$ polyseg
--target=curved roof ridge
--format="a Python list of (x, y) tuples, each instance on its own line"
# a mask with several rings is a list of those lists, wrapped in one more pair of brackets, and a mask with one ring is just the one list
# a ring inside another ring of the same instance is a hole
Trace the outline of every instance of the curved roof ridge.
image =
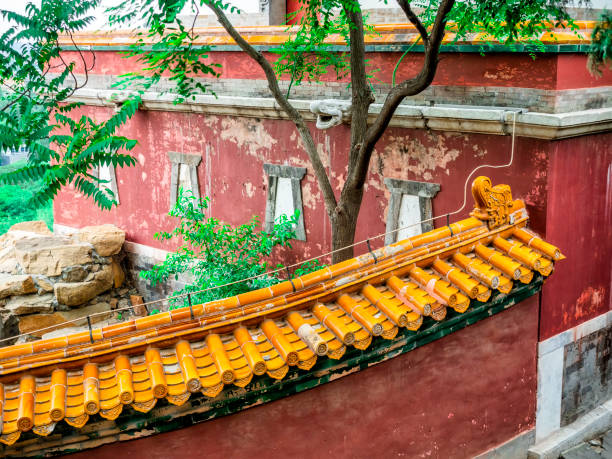
[[(128, 30), (99, 30), (78, 32), (69, 37), (60, 37), (59, 42), (60, 46), (125, 46), (135, 43), (134, 31)], [(419, 35), (413, 24), (404, 22), (392, 24), (373, 24), (373, 33), (366, 34), (365, 39), (366, 44), (381, 44), (412, 43)], [(574, 22), (578, 28), (576, 32), (569, 30), (561, 24), (551, 30), (543, 31), (538, 38), (544, 43), (554, 45), (565, 44), (587, 44), (591, 42), (591, 32), (597, 21), (589, 20), (578, 20)], [(297, 30), (296, 26), (241, 26), (236, 28), (251, 45), (265, 45), (278, 46), (284, 40)], [(200, 36), (194, 43), (201, 45), (235, 45), (235, 43), (222, 27), (197, 27), (193, 30)], [(473, 44), (498, 43), (483, 33), (472, 33), (465, 39), (457, 42), (461, 44)], [(455, 37), (453, 24), (449, 24), (442, 45), (453, 43)], [(345, 45), (344, 39), (338, 34), (329, 37), (326, 42), (330, 44)]]
[(243, 311), (248, 306), (266, 302), (262, 309), (280, 306), (299, 299), (300, 293), (306, 291), (311, 294), (310, 288), (318, 284), (335, 279), (338, 287), (347, 284), (352, 280), (347, 274), (359, 269), (375, 264), (390, 260), (396, 261), (407, 254), (419, 255), (414, 250), (434, 243), (479, 227), (484, 228), (484, 223), (473, 216), (455, 223), (380, 248), (353, 258), (289, 280), (234, 296), (192, 306), (192, 310), (187, 306), (141, 318), (133, 318), (126, 321), (93, 329), (91, 334), (87, 331), (79, 332), (60, 337), (51, 338), (0, 348), (0, 376), (7, 367), (1, 361), (14, 357), (29, 355), (81, 344), (92, 343), (135, 331), (144, 331), (191, 318), (191, 311), (195, 319), (204, 319), (220, 317), (230, 317), (234, 311)]

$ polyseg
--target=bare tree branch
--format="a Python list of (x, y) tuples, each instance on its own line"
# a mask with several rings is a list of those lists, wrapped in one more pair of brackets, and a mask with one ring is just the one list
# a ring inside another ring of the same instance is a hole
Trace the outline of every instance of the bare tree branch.
[(0, 107), (0, 112), (3, 112), (7, 110), (12, 106), (18, 102), (20, 100), (21, 100), (27, 93), (29, 97), (31, 93), (31, 90), (27, 88), (20, 92), (15, 89), (9, 85), (3, 82), (2, 85), (6, 87), (11, 91), (18, 94), (18, 97), (15, 98), (10, 102), (1, 108)]
[(350, 41), (350, 59), (352, 102), (351, 131), (351, 150), (349, 154), (348, 175), (350, 176), (359, 156), (359, 152), (367, 129), (369, 106), (375, 101), (368, 80), (366, 66), (363, 16), (359, 4), (353, 0), (349, 0), (344, 5), (344, 10), (347, 17), (350, 29), (349, 33)]
[(89, 77), (89, 71), (93, 70), (96, 60), (96, 56), (93, 50), (91, 52), (93, 56), (93, 61), (91, 67), (88, 67), (85, 57), (82, 52), (80, 47), (76, 43), (72, 33), (69, 33), (69, 37), (73, 45), (77, 51), (83, 64), (84, 74), (85, 72), (85, 77), (84, 81), (80, 86), (76, 87), (73, 93), (78, 89), (85, 87), (87, 85)]
[[(71, 92), (68, 97), (72, 96), (75, 93), (79, 86), (78, 84), (78, 80), (75, 74), (72, 70), (69, 70), (69, 72), (74, 81), (74, 88), (71, 88)], [(70, 66), (69, 66), (61, 55), (61, 52), (58, 56), (65, 68), (69, 69)]]
[(332, 214), (337, 204), (336, 199), (324, 166), (319, 155), (311, 133), (300, 114), (289, 102), (280, 89), (277, 78), (274, 72), (272, 65), (266, 60), (264, 56), (246, 41), (234, 27), (230, 22), (223, 11), (215, 2), (212, 1), (206, 4), (216, 15), (219, 23), (236, 42), (241, 49), (250, 57), (258, 63), (265, 73), (269, 88), (278, 104), (287, 114), (294, 123), (300, 134), (322, 192), (328, 214)]
[(436, 72), (438, 61), (439, 49), (441, 45), (446, 25), (446, 17), (456, 0), (442, 0), (437, 13), (435, 21), (430, 34), (428, 46), (425, 46), (425, 58), (420, 73), (413, 78), (404, 81), (391, 89), (385, 100), (381, 111), (372, 125), (368, 128), (363, 145), (361, 146), (360, 155), (353, 176), (349, 177), (352, 187), (358, 187), (364, 183), (367, 173), (372, 152), (376, 144), (386, 129), (396, 109), (405, 97), (418, 94), (428, 87), (432, 82)]
[(425, 27), (421, 21), (411, 8), (409, 1), (405, 0), (397, 0), (397, 2), (402, 9), (409, 20), (416, 28), (420, 35), (426, 47), (428, 45), (429, 37), (427, 31)]

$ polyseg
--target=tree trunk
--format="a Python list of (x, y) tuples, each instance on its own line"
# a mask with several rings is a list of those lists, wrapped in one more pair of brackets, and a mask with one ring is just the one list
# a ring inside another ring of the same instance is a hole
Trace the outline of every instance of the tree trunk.
[(343, 190), (340, 201), (330, 216), (332, 235), (332, 251), (340, 250), (332, 254), (332, 263), (337, 263), (354, 257), (354, 247), (351, 246), (354, 242), (357, 221), (363, 196), (363, 188)]
[(385, 131), (397, 107), (406, 96), (418, 94), (431, 84), (437, 67), (439, 48), (443, 39), (447, 15), (456, 0), (441, 0), (430, 35), (418, 17), (410, 8), (410, 1), (398, 0), (407, 17), (416, 27), (425, 45), (425, 61), (418, 75), (395, 86), (388, 94), (381, 110), (373, 124), (368, 124), (369, 107), (375, 100), (369, 83), (366, 66), (363, 16), (358, 2), (341, 2), (350, 26), (350, 61), (352, 102), (351, 143), (346, 180), (338, 202), (311, 133), (299, 111), (293, 106), (282, 92), (272, 65), (265, 57), (242, 37), (229, 21), (222, 7), (215, 2), (206, 2), (208, 7), (216, 14), (219, 22), (240, 47), (263, 69), (271, 91), (277, 102), (297, 127), (312, 164), (318, 183), (321, 188), (332, 229), (332, 250), (337, 251), (332, 254), (332, 263), (340, 262), (352, 257), (357, 220), (362, 201), (364, 185), (375, 145)]

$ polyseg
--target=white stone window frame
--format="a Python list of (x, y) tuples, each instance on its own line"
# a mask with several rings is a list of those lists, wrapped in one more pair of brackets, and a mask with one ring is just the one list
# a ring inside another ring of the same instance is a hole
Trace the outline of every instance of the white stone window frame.
[(404, 195), (418, 197), (419, 203), (421, 227), (421, 234), (434, 229), (433, 221), (424, 221), (432, 218), (433, 214), (432, 207), (432, 200), (440, 190), (440, 185), (435, 183), (385, 178), (384, 182), (391, 193), (389, 204), (386, 227), (385, 245), (391, 244), (397, 241), (399, 225), (401, 204)]
[(294, 210), (299, 210), (300, 213), (295, 230), (297, 240), (306, 241), (306, 235), (304, 223), (304, 216), (301, 185), (301, 181), (306, 173), (307, 168), (264, 163), (263, 166), (264, 171), (268, 177), (268, 187), (265, 218), (265, 232), (272, 233), (274, 226), (274, 221), (277, 199), (277, 192), (279, 179), (289, 179), (291, 185), (292, 201)]
[(180, 181), (181, 164), (188, 167), (192, 194), (196, 199), (200, 200), (199, 180), (197, 170), (198, 165), (201, 163), (202, 159), (201, 155), (173, 152), (169, 151), (167, 153), (172, 166), (171, 174), (170, 193), (170, 210), (174, 207), (177, 201)]
[(100, 181), (100, 169), (103, 167), (107, 167), (109, 172), (109, 183), (102, 183), (98, 182), (98, 188), (108, 188), (111, 190), (118, 205), (120, 204), (120, 200), (119, 195), (115, 167), (111, 164), (106, 165), (102, 165), (94, 167), (92, 175), (96, 177)]

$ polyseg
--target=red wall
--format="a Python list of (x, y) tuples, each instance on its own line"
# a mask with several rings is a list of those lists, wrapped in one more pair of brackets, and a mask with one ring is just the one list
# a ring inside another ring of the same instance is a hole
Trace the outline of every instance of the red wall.
[[(612, 85), (612, 71), (606, 70), (603, 77), (597, 78), (590, 75), (586, 67), (586, 54), (543, 54), (534, 59), (525, 53), (491, 53), (483, 56), (478, 53), (442, 53), (439, 66), (432, 85), (503, 87), (515, 87), (539, 89), (569, 89)], [(264, 80), (265, 76), (260, 67), (242, 53), (235, 51), (215, 51), (209, 61), (223, 65), (220, 70), (222, 79), (253, 79)], [(95, 51), (95, 67), (91, 74), (96, 75), (119, 75), (127, 72), (138, 71), (143, 67), (134, 58), (124, 59), (115, 51), (99, 51)], [(377, 52), (367, 54), (371, 70), (376, 70), (374, 84), (391, 84), (393, 70), (403, 52)], [(396, 81), (401, 81), (416, 75), (422, 69), (423, 53), (408, 53), (397, 70)], [(76, 63), (75, 73), (82, 73), (82, 61), (76, 51), (67, 51), (62, 53), (65, 59)], [(322, 76), (322, 81), (337, 81), (334, 72)], [(277, 59), (277, 54), (263, 53), (272, 62)], [(93, 57), (86, 53), (86, 62), (91, 65)], [(283, 79), (290, 79), (287, 75)]]
[(112, 444), (71, 456), (75, 459), (114, 459), (121, 457), (154, 459), (203, 457), (360, 457), (369, 458), (403, 456), (410, 457), (455, 458), (473, 457), (533, 427), (536, 402), (536, 359), (538, 300), (536, 295), (507, 310), (439, 340), (378, 365), (310, 390), (229, 416), (167, 433), (132, 441)]
[[(172, 229), (175, 223), (168, 215), (171, 165), (165, 152), (174, 151), (202, 155), (199, 176), (201, 193), (211, 197), (211, 215), (232, 224), (244, 223), (253, 215), (264, 216), (267, 181), (262, 166), (265, 162), (307, 167), (308, 171), (302, 183), (307, 242), (294, 242), (294, 249), (277, 252), (276, 256), (288, 264), (330, 251), (331, 230), (321, 195), (296, 131), (291, 122), (164, 112), (138, 112), (123, 133), (140, 141), (133, 155), (138, 158), (138, 166), (117, 170), (121, 206), (109, 212), (100, 211), (89, 201), (69, 190), (63, 191), (55, 201), (55, 222), (74, 228), (108, 222), (127, 230), (127, 240), (168, 250), (175, 246), (153, 240), (154, 232)], [(612, 133), (551, 142), (518, 137), (513, 167), (503, 169), (484, 169), (477, 173), (490, 175), (494, 183), (508, 183), (515, 197), (525, 198), (531, 218), (530, 226), (560, 248), (568, 259), (557, 264), (556, 272), (545, 284), (539, 333), (542, 340), (610, 310), (612, 235)], [(460, 207), (463, 200), (463, 186), (469, 172), (479, 164), (504, 164), (510, 156), (510, 137), (462, 134), (392, 128), (381, 139), (373, 156), (358, 224), (356, 241), (384, 233), (389, 194), (382, 180), (386, 177), (441, 183), (441, 190), (434, 200), (434, 215), (443, 215)], [(344, 179), (350, 134), (348, 126), (340, 126), (327, 131), (315, 131), (315, 138), (326, 164), (331, 164), (332, 185), (339, 194)], [(108, 109), (89, 107), (83, 110), (102, 118), (110, 115)], [(472, 198), (468, 190), (466, 214), (472, 206)], [(374, 248), (383, 244), (383, 238), (372, 241)], [(366, 250), (363, 245), (356, 248), (357, 254)]]
[(568, 89), (583, 88), (603, 86), (608, 86), (612, 85), (612, 70), (608, 67), (602, 68), (602, 77), (592, 75), (587, 68), (585, 55), (577, 54), (559, 54), (557, 58), (557, 89), (561, 90)]
[[(127, 240), (169, 250), (172, 246), (154, 241), (153, 234), (158, 231), (173, 229), (174, 221), (168, 217), (171, 165), (166, 152), (175, 151), (203, 156), (198, 169), (201, 195), (211, 197), (211, 215), (232, 224), (244, 223), (253, 215), (264, 216), (267, 181), (262, 166), (264, 162), (306, 167), (310, 170), (302, 181), (302, 187), (307, 243), (294, 243), (295, 252), (288, 260), (318, 255), (330, 249), (331, 231), (321, 194), (296, 130), (291, 122), (181, 113), (144, 111), (136, 114), (122, 134), (140, 141), (133, 154), (139, 161), (135, 167), (116, 170), (121, 205), (109, 212), (99, 211), (92, 203), (69, 190), (61, 192), (55, 202), (55, 223), (78, 227), (106, 222), (113, 223), (127, 231)], [(451, 133), (393, 128), (387, 131), (376, 147), (365, 188), (365, 195), (358, 223), (357, 240), (362, 240), (385, 232), (386, 217), (389, 195), (383, 181), (385, 177), (441, 183), (441, 190), (434, 200), (434, 215), (442, 215), (457, 209), (462, 205), (465, 179), (473, 168), (484, 163), (505, 164), (510, 156), (510, 137)], [(514, 195), (525, 199), (532, 218), (532, 227), (537, 231), (544, 232), (546, 174), (549, 142), (519, 138), (517, 142), (514, 165), (507, 169), (482, 169), (479, 174), (489, 174), (495, 183), (507, 183), (511, 185)], [(339, 126), (327, 131), (313, 131), (325, 164), (331, 165), (332, 185), (339, 195), (345, 177), (350, 136), (348, 126)], [(110, 116), (109, 108), (85, 107), (85, 111), (100, 118)], [(474, 204), (469, 188), (465, 217)], [(373, 245), (380, 246), (384, 239), (378, 239)]]
[(297, 15), (293, 17), (288, 23), (293, 24), (299, 23), (299, 19), (303, 15), (299, 12), (302, 7), (304, 3), (304, 0), (286, 0), (286, 11), (287, 15), (293, 13), (297, 13)]
[[(294, 126), (291, 122), (164, 112), (138, 112), (123, 133), (141, 142), (134, 152), (139, 160), (137, 167), (117, 171), (121, 207), (104, 214), (70, 191), (62, 192), (55, 203), (56, 223), (76, 227), (111, 221), (127, 231), (128, 240), (171, 250), (171, 245), (161, 245), (152, 239), (156, 231), (172, 229), (173, 221), (166, 216), (169, 205), (170, 165), (166, 152), (172, 150), (204, 157), (199, 168), (201, 193), (212, 198), (212, 216), (233, 224), (245, 222), (253, 215), (264, 215), (267, 184), (262, 169), (263, 162), (280, 163), (310, 168)], [(545, 290), (540, 333), (542, 340), (610, 309), (610, 207), (610, 137), (602, 135), (553, 142), (518, 138), (514, 165), (506, 169), (479, 171), (492, 177), (494, 183), (509, 183), (515, 196), (526, 200), (531, 217), (531, 227), (567, 252), (569, 260), (561, 264)], [(434, 201), (434, 215), (442, 215), (461, 207), (465, 179), (473, 168), (483, 163), (502, 164), (509, 158), (510, 137), (435, 132), (390, 128), (378, 144), (371, 163), (356, 239), (361, 240), (384, 232), (389, 195), (382, 181), (386, 177), (441, 183), (442, 189)], [(608, 70), (602, 78), (593, 77), (586, 71), (586, 56), (576, 54), (545, 54), (534, 60), (528, 55), (516, 53), (481, 55), (475, 53), (444, 53), (434, 85), (507, 86), (556, 90), (612, 85), (612, 72)], [(283, 254), (286, 262), (317, 255), (330, 249), (330, 228), (317, 182), (310, 171), (302, 182), (307, 243), (294, 243), (294, 250)], [(332, 176), (332, 185), (339, 194), (344, 180), (350, 135), (348, 126), (343, 125), (327, 131), (314, 131), (315, 140)], [(257, 66), (238, 52), (214, 52), (214, 59), (223, 65), (223, 79), (262, 79), (263, 75)], [(94, 74), (114, 75), (137, 69), (136, 61), (121, 59), (117, 52), (97, 52)], [(372, 53), (369, 57), (374, 67), (383, 69), (376, 74), (379, 80), (388, 83), (399, 53)], [(398, 73), (398, 79), (406, 78), (415, 73), (423, 56), (417, 53), (407, 56)], [(111, 115), (108, 109), (88, 107), (83, 109), (103, 119)], [(467, 210), (471, 207), (471, 197), (468, 192)], [(75, 57), (66, 51), (66, 58)]]
[[(289, 263), (330, 251), (331, 231), (319, 189), (295, 128), (291, 122), (169, 112), (138, 112), (122, 133), (140, 141), (133, 154), (138, 158), (138, 166), (117, 171), (121, 204), (117, 209), (103, 213), (71, 191), (63, 191), (55, 202), (55, 219), (58, 224), (77, 227), (109, 221), (125, 229), (129, 241), (171, 250), (173, 245), (154, 242), (153, 233), (173, 228), (175, 222), (166, 215), (169, 209), (170, 163), (165, 152), (176, 151), (203, 156), (199, 171), (201, 193), (212, 198), (211, 215), (233, 224), (245, 223), (252, 215), (264, 216), (267, 183), (262, 168), (264, 162), (307, 167), (309, 171), (302, 183), (307, 243), (295, 242), (293, 250), (276, 253)], [(515, 196), (526, 200), (531, 217), (531, 227), (557, 245), (569, 256), (546, 286), (542, 304), (541, 339), (549, 337), (610, 309), (610, 221), (610, 134), (553, 142), (522, 138), (517, 139), (515, 161), (510, 169), (483, 169), (478, 173), (490, 175), (494, 183), (509, 183)], [(434, 202), (434, 215), (443, 215), (462, 206), (465, 179), (473, 168), (484, 163), (503, 164), (509, 159), (511, 137), (426, 131), (392, 128), (381, 139), (373, 156), (355, 240), (362, 240), (384, 232), (389, 194), (382, 180), (386, 177), (441, 183), (441, 190)], [(437, 84), (515, 84), (544, 88), (573, 88), (606, 83), (610, 78), (594, 79), (586, 73), (583, 56), (549, 55), (534, 61), (520, 54), (494, 55), (485, 58), (475, 54), (449, 54), (442, 60)], [(339, 194), (344, 180), (350, 135), (348, 126), (342, 125), (327, 131), (313, 130), (316, 142), (332, 176), (332, 185)], [(240, 53), (220, 52), (214, 54), (224, 62), (228, 78), (259, 78), (259, 74)], [(96, 72), (108, 75), (130, 70), (115, 52), (100, 52), (96, 62)], [(395, 55), (379, 52), (371, 57), (387, 71), (380, 78), (387, 78)], [(84, 111), (100, 118), (111, 116), (108, 108), (85, 107)], [(374, 247), (381, 246), (383, 239), (373, 240)], [(468, 191), (467, 211), (473, 201)], [(357, 247), (357, 253), (365, 251), (365, 247)]]
[(542, 308), (540, 320), (540, 340), (543, 340), (612, 309), (611, 300), (612, 274), (612, 155), (612, 133), (554, 142), (552, 145), (549, 166), (546, 230), (548, 240), (561, 248), (568, 259), (557, 264), (556, 271), (545, 284), (542, 297)]
[[(231, 450), (236, 456), (307, 455), (349, 455), (372, 457), (410, 452), (413, 456), (466, 457), (484, 451), (533, 426), (535, 411), (535, 343), (610, 310), (612, 235), (612, 133), (552, 142), (518, 137), (514, 163), (510, 168), (479, 170), (497, 183), (509, 183), (515, 196), (526, 200), (531, 219), (530, 226), (562, 250), (568, 259), (560, 263), (546, 284), (539, 304), (537, 296), (508, 311), (386, 363), (301, 394), (216, 421), (130, 443), (109, 445), (96, 450), (96, 458), (130, 454), (136, 457), (170, 457), (178, 450), (186, 457), (199, 457), (205, 444), (207, 454), (218, 455)], [(265, 212), (266, 179), (261, 165), (266, 162), (309, 168), (302, 185), (307, 243), (295, 242), (294, 249), (283, 254), (286, 264), (330, 250), (331, 233), (322, 197), (292, 122), (184, 113), (138, 111), (122, 133), (140, 141), (133, 153), (138, 159), (137, 167), (117, 170), (120, 207), (104, 213), (70, 190), (62, 191), (55, 201), (55, 223), (75, 227), (109, 222), (125, 229), (129, 241), (171, 250), (172, 246), (154, 241), (153, 233), (173, 228), (175, 222), (168, 217), (171, 166), (166, 151), (202, 155), (199, 173), (201, 195), (211, 197), (211, 216), (236, 225)], [(434, 200), (434, 215), (443, 215), (462, 206), (465, 178), (476, 165), (507, 163), (510, 153), (511, 137), (390, 128), (376, 146), (367, 180), (356, 241), (384, 232), (389, 194), (382, 180), (386, 177), (441, 183), (441, 190)], [(444, 54), (435, 84), (563, 89), (612, 84), (611, 76), (596, 80), (585, 74), (584, 56), (546, 55), (535, 60), (520, 54), (497, 54), (484, 58), (476, 54)], [(348, 125), (324, 131), (313, 130), (315, 140), (331, 176), (332, 186), (339, 194), (345, 176), (350, 134)], [(224, 64), (224, 78), (262, 78), (261, 74), (237, 52), (214, 53)], [(132, 68), (113, 53), (98, 53), (97, 71), (103, 74), (124, 73)], [(388, 82), (397, 54), (372, 54), (373, 63), (385, 69), (378, 77)], [(399, 77), (408, 77), (420, 55), (408, 56)], [(111, 114), (109, 108), (85, 107), (83, 111), (103, 119)], [(468, 188), (466, 215), (473, 205)], [(372, 241), (376, 248), (383, 240)]]

